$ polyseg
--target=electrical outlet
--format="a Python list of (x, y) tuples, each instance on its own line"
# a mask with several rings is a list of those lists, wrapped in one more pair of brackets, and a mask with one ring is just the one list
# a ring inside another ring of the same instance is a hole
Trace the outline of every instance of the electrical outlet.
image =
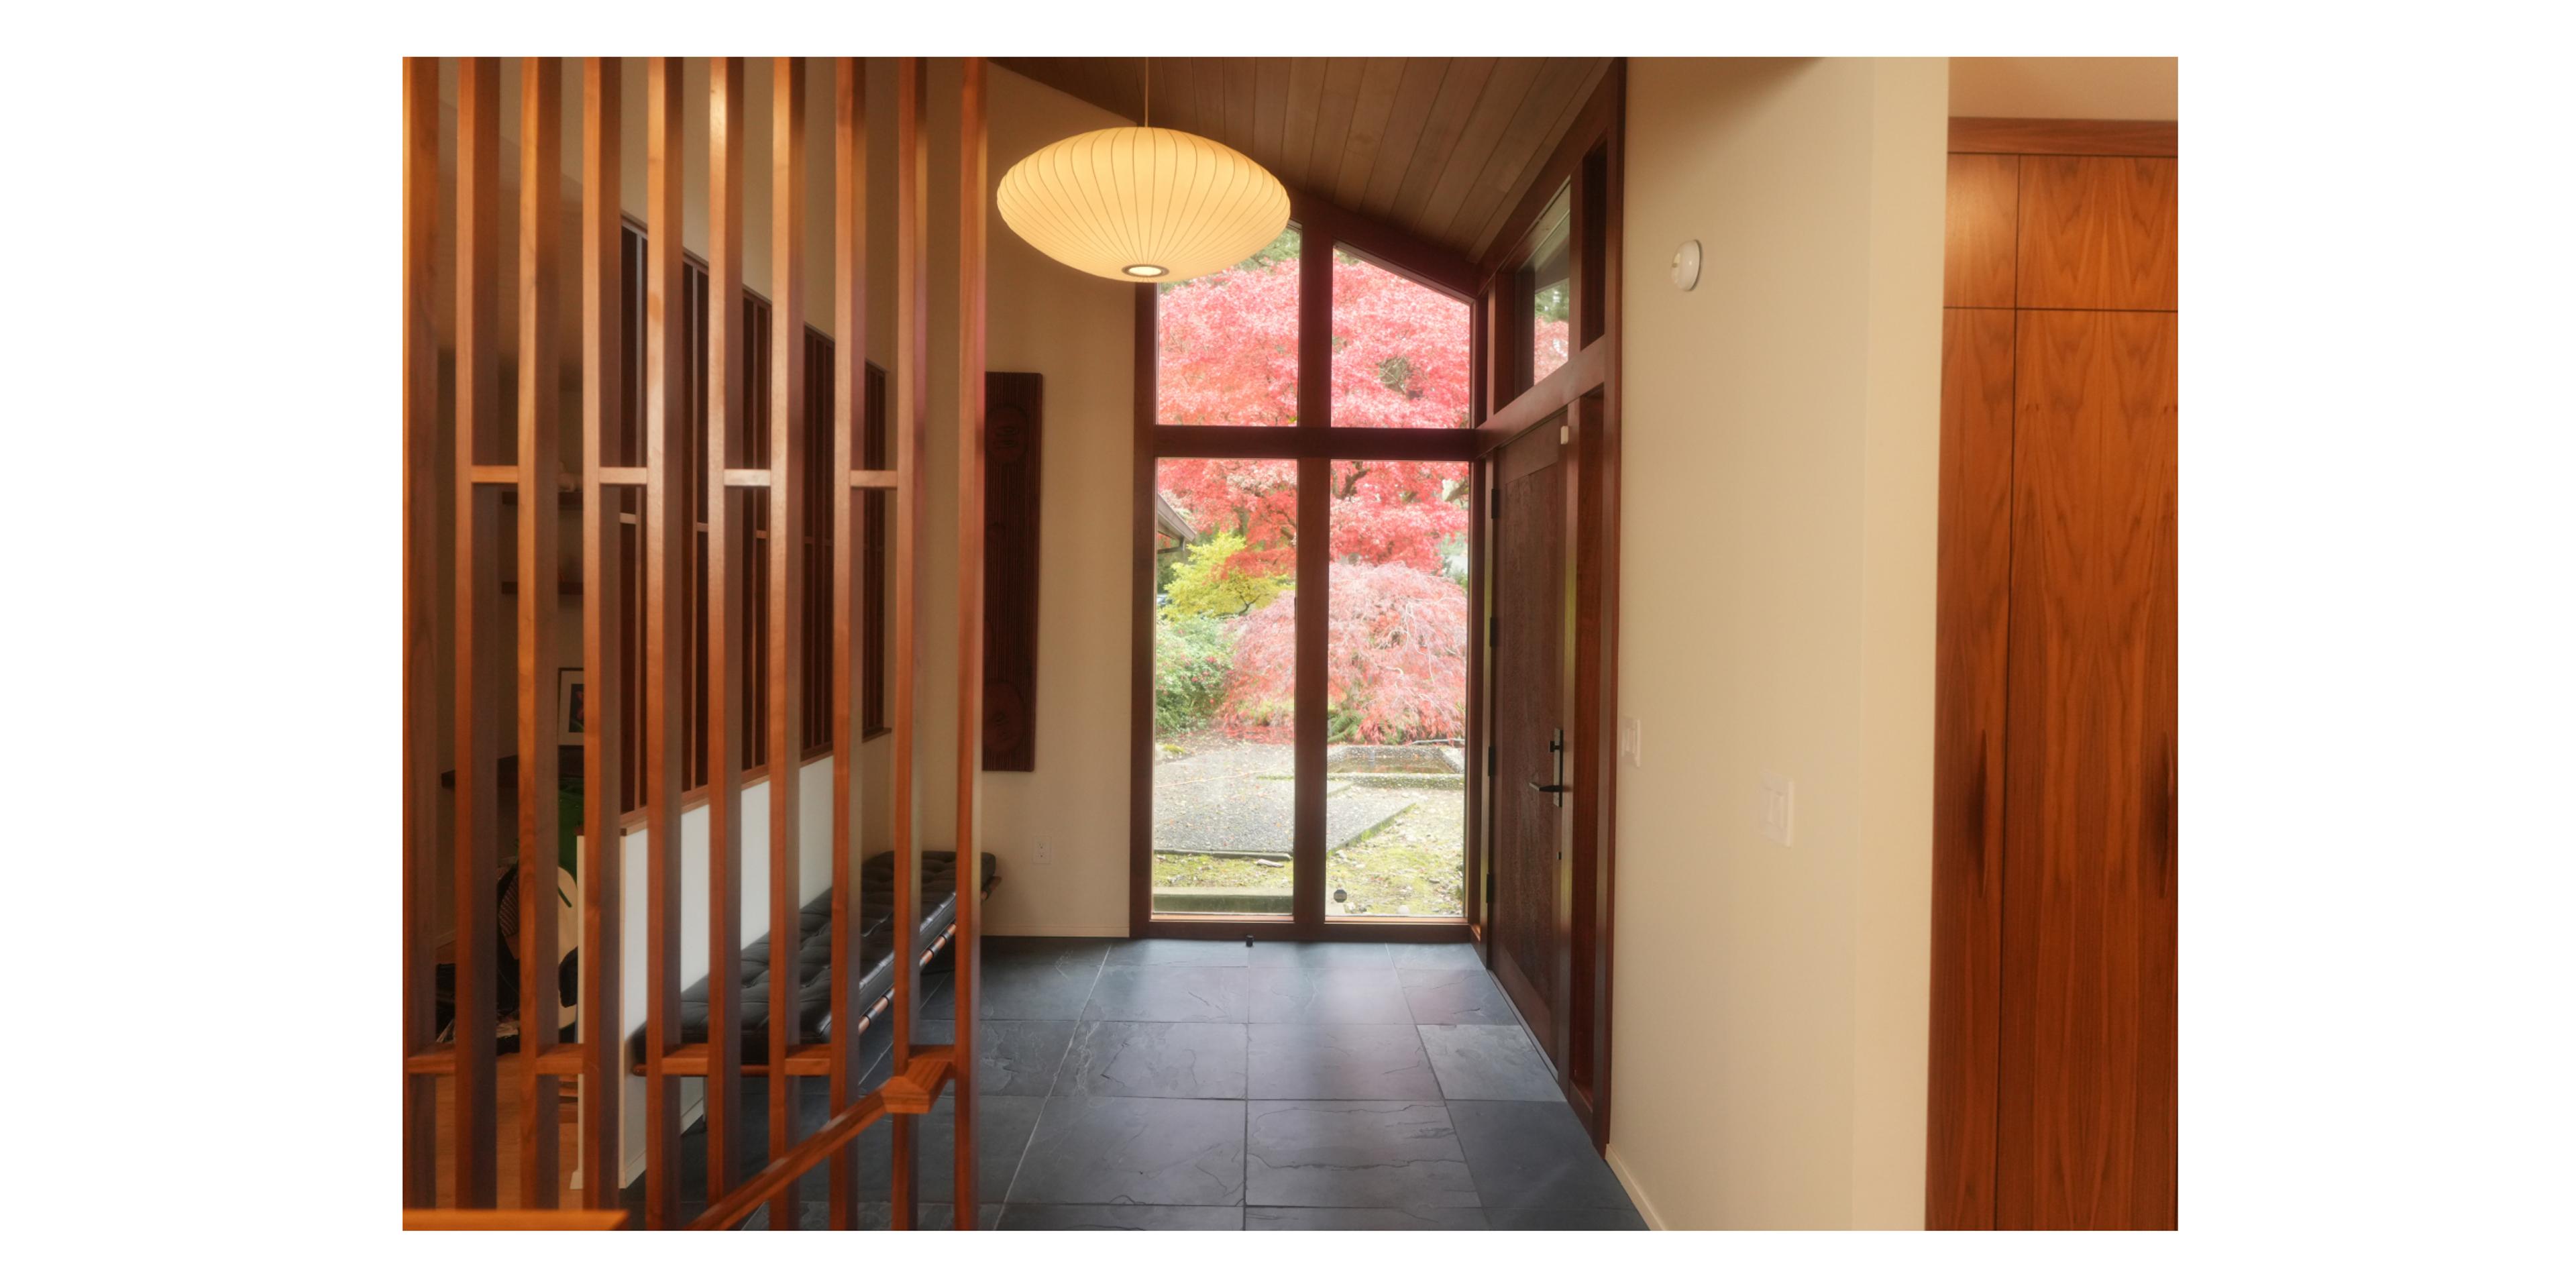
[(1623, 762), (1632, 767), (1642, 767), (1642, 722), (1640, 717), (1627, 717), (1621, 719), (1619, 727), (1619, 753)]
[(1039, 842), (1035, 847), (1033, 861), (1035, 866), (1050, 866), (1053, 861), (1053, 853), (1052, 846), (1045, 842)]
[(1760, 805), (1761, 827), (1763, 835), (1785, 847), (1792, 846), (1794, 831), (1794, 782), (1777, 774), (1763, 773), (1760, 780)]

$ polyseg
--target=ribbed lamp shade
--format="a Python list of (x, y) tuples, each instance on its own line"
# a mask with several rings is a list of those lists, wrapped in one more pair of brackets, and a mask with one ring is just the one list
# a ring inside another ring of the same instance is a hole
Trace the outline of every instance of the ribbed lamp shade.
[(1157, 127), (1121, 127), (1088, 132), (1062, 140), (1018, 162), (1002, 177), (995, 205), (1008, 227), (1042, 252), (1081, 271), (1124, 282), (1185, 280), (1232, 266), (1272, 242), (1288, 223), (1289, 203), (1285, 188), (1260, 165), (1230, 147), (1199, 136)]

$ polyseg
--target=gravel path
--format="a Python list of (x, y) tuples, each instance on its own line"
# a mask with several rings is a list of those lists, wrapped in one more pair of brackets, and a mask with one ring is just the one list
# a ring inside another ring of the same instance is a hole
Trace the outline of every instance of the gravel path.
[[(1232, 742), (1211, 738), (1188, 741), (1193, 753), (1155, 766), (1154, 849), (1165, 852), (1290, 853), (1293, 843), (1293, 748), (1283, 744)], [(1328, 786), (1325, 850), (1338, 850), (1403, 809), (1413, 798), (1411, 793), (1353, 788), (1337, 781)]]

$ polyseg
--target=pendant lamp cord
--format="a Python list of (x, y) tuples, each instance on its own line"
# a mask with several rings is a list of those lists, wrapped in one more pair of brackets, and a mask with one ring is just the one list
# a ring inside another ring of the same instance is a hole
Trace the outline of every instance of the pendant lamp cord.
[(1142, 123), (1144, 127), (1150, 128), (1150, 95), (1151, 89), (1150, 56), (1141, 60), (1144, 66), (1143, 77), (1143, 103), (1144, 119)]

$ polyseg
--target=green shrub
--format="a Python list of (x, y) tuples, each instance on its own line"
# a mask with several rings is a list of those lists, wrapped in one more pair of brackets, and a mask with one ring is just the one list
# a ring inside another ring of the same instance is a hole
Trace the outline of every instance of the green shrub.
[(1185, 734), (1207, 726), (1226, 691), (1232, 671), (1235, 640), (1241, 625), (1234, 619), (1198, 616), (1179, 617), (1157, 616), (1155, 627), (1154, 656), (1154, 696), (1156, 731), (1161, 737)]

